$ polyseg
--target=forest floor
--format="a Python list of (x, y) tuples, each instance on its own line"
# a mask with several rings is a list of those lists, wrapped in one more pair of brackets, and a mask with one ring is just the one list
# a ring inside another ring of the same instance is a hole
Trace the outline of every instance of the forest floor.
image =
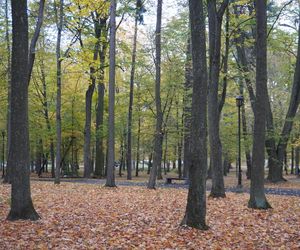
[[(299, 197), (280, 195), (266, 195), (273, 208), (268, 210), (255, 210), (247, 208), (249, 194), (227, 192), (225, 199), (207, 199), (207, 223), (210, 228), (207, 232), (180, 226), (185, 210), (187, 194), (187, 188), (159, 188), (150, 191), (143, 186), (120, 186), (116, 188), (106, 188), (101, 185), (92, 185), (84, 183), (75, 183), (63, 182), (59, 185), (55, 185), (51, 182), (32, 181), (32, 196), (35, 207), (42, 219), (35, 222), (27, 221), (10, 222), (5, 220), (9, 210), (10, 196), (10, 185), (0, 185), (0, 249), (160, 249), (300, 249), (300, 204)], [(300, 189), (300, 182), (289, 181), (289, 184), (283, 183), (281, 189), (288, 188)], [(232, 176), (224, 178), (228, 187), (236, 184)], [(126, 181), (118, 179), (118, 183)]]

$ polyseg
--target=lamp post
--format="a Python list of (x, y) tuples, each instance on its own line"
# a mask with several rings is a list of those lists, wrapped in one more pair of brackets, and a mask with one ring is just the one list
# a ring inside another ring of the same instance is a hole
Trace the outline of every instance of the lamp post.
[(5, 157), (5, 132), (3, 129), (1, 133), (2, 135), (2, 178), (4, 178), (5, 172), (5, 163), (4, 165)]
[(236, 104), (238, 108), (238, 188), (241, 188), (242, 186), (242, 179), (241, 162), (241, 114), (241, 108), (243, 104), (244, 99), (242, 95), (240, 95), (236, 97)]

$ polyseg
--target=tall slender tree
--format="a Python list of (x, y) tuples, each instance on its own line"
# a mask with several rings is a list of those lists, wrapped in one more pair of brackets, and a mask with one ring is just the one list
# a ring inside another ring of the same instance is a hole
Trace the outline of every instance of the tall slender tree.
[[(7, 60), (8, 69), (7, 70), (7, 94), (8, 100), (7, 113), (7, 151), (6, 149), (7, 155), (9, 151), (10, 139), (10, 122), (9, 124), (10, 118), (10, 113), (11, 107), (10, 107), (11, 81), (11, 44), (10, 37), (9, 32), (10, 34), (9, 21), (9, 1), (5, 0), (5, 38), (6, 42)], [(6, 172), (4, 176), (4, 183), (8, 183), (9, 181), (9, 173), (10, 169), (8, 163), (6, 167)]]
[(133, 100), (133, 95), (135, 75), (136, 54), (137, 48), (137, 41), (138, 21), (138, 8), (139, 0), (137, 0), (136, 4), (135, 17), (134, 33), (133, 40), (132, 58), (131, 63), (130, 84), (129, 102), (128, 111), (127, 132), (127, 142), (126, 155), (127, 175), (127, 179), (130, 180), (132, 179), (132, 127), (132, 120)]
[(56, 105), (56, 137), (57, 135), (56, 142), (56, 160), (55, 179), (54, 183), (56, 184), (60, 184), (60, 179), (61, 157), (61, 148), (62, 142), (61, 119), (61, 95), (62, 73), (62, 69), (61, 46), (61, 39), (63, 26), (64, 4), (64, 0), (60, 0), (59, 5), (58, 7), (55, 0), (55, 6), (56, 20), (57, 28), (57, 32), (56, 55), (56, 60), (57, 70), (56, 74), (57, 82)]
[(252, 169), (251, 176), (250, 199), (248, 205), (250, 208), (267, 209), (271, 207), (266, 198), (264, 190), (264, 166), (266, 119), (266, 104), (268, 96), (267, 83), (267, 28), (266, 1), (257, 0), (255, 1), (256, 19), (256, 89), (256, 97), (254, 105), (254, 116), (255, 114), (254, 123), (253, 146)]
[(33, 206), (30, 188), (30, 165), (28, 115), (28, 27), (27, 4), (27, 0), (11, 0), (12, 14), (12, 63), (11, 68), (12, 72), (11, 77), (11, 94), (10, 103), (11, 110), (10, 117), (10, 136), (11, 140), (9, 149), (8, 164), (11, 168), (12, 174), (10, 178), (12, 184), (11, 195), (11, 209), (7, 218), (9, 220), (14, 220), (25, 219), (36, 220), (40, 218)]
[(190, 181), (185, 215), (182, 223), (195, 228), (205, 230), (208, 228), (206, 224), (206, 186), (207, 164), (207, 83), (206, 49), (205, 26), (205, 19), (202, 0), (189, 0), (190, 21), (191, 29), (192, 56), (193, 68), (193, 83), (192, 106), (192, 118), (191, 134), (193, 135), (191, 138), (191, 161), (189, 167), (189, 179)]
[(156, 51), (155, 62), (156, 77), (155, 84), (155, 92), (156, 114), (156, 124), (154, 140), (153, 162), (147, 187), (150, 189), (154, 189), (155, 188), (158, 169), (159, 167), (161, 170), (162, 152), (163, 132), (162, 128), (163, 122), (163, 114), (161, 104), (160, 88), (161, 82), (161, 33), (162, 11), (162, 0), (157, 0), (157, 17), (156, 21), (155, 42)]
[(109, 46), (110, 44), (109, 53), (109, 118), (108, 125), (109, 129), (108, 134), (108, 150), (107, 173), (106, 186), (111, 187), (116, 187), (115, 180), (115, 111), (115, 73), (116, 39), (116, 0), (111, 0), (110, 5), (110, 39)]

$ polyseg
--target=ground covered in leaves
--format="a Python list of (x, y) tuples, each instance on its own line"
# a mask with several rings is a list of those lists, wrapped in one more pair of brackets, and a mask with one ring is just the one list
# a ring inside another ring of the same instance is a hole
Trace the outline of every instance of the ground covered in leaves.
[(268, 200), (274, 208), (266, 211), (258, 211), (247, 208), (248, 194), (241, 194), (227, 193), (227, 199), (208, 199), (207, 222), (210, 228), (208, 231), (200, 231), (193, 229), (179, 226), (185, 210), (187, 190), (181, 189), (166, 189), (148, 190), (143, 187), (129, 187), (107, 188), (95, 185), (64, 183), (58, 186), (47, 182), (32, 182), (32, 195), (35, 207), (42, 219), (35, 222), (26, 221), (10, 222), (5, 220), (9, 210), (10, 185), (0, 185), (0, 249), (280, 249), (300, 249), (300, 202), (299, 197), (269, 195)]

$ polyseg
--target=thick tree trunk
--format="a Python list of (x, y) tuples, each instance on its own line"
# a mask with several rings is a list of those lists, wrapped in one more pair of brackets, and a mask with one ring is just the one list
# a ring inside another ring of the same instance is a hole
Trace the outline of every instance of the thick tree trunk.
[(207, 164), (207, 92), (207, 77), (206, 54), (205, 23), (205, 17), (203, 11), (203, 4), (202, 0), (190, 0), (189, 4), (191, 31), (192, 52), (193, 68), (193, 84), (192, 107), (192, 119), (191, 134), (193, 135), (191, 139), (191, 160), (189, 168), (189, 181), (190, 181), (185, 215), (183, 219), (182, 223), (195, 228), (204, 230), (208, 228), (205, 221), (206, 213), (206, 186)]
[(104, 159), (105, 161), (104, 154), (103, 133), (104, 133), (103, 129), (104, 123), (104, 101), (105, 87), (104, 82), (105, 66), (105, 62), (107, 46), (107, 37), (106, 26), (107, 18), (103, 19), (100, 19), (100, 25), (102, 30), (101, 33), (103, 39), (103, 43), (102, 48), (99, 52), (100, 64), (100, 74), (99, 81), (97, 85), (98, 95), (96, 111), (96, 153), (95, 172), (96, 177), (104, 177)]
[[(243, 77), (249, 94), (251, 105), (253, 112), (254, 112), (255, 95), (251, 80), (249, 76), (250, 71), (249, 67), (249, 63), (247, 59), (245, 50), (244, 41), (245, 34), (240, 30), (240, 37), (236, 39), (237, 59), (240, 68), (243, 74), (244, 73)], [(266, 121), (267, 128), (267, 132), (268, 136), (265, 141), (265, 145), (268, 155), (268, 162), (269, 172), (268, 179), (270, 179), (270, 175), (276, 167), (277, 158), (276, 151), (276, 143), (273, 134), (274, 133), (273, 118), (271, 109), (270, 102), (266, 102), (266, 115), (267, 123)], [(249, 165), (250, 155), (246, 153), (247, 161), (247, 168)], [(247, 175), (248, 179), (251, 175)]]
[(163, 132), (162, 130), (163, 116), (161, 105), (160, 89), (161, 75), (161, 30), (162, 8), (162, 0), (157, 0), (157, 11), (156, 30), (155, 35), (156, 53), (155, 64), (156, 72), (155, 91), (156, 113), (156, 124), (154, 141), (153, 164), (150, 175), (147, 187), (150, 189), (154, 189), (156, 184), (156, 179), (159, 168), (161, 173), (162, 152)]
[(62, 143), (61, 120), (61, 84), (62, 72), (61, 66), (62, 62), (61, 57), (61, 35), (63, 27), (64, 4), (64, 0), (60, 0), (59, 13), (58, 15), (57, 5), (56, 7), (55, 5), (56, 16), (60, 19), (58, 20), (57, 21), (57, 31), (58, 29), (57, 37), (56, 52), (57, 74), (57, 86), (56, 107), (56, 134), (57, 138), (56, 147), (56, 162), (55, 179), (54, 183), (56, 184), (60, 184), (60, 180), (61, 158), (61, 147)]
[(108, 136), (108, 156), (107, 173), (106, 186), (111, 187), (116, 187), (115, 180), (115, 123), (115, 116), (114, 112), (115, 104), (115, 56), (116, 32), (116, 0), (111, 0), (110, 5), (110, 36), (109, 65), (109, 116), (108, 129), (109, 127)]
[(219, 111), (218, 92), (220, 69), (220, 61), (221, 39), (221, 30), (222, 20), (225, 9), (228, 5), (228, 1), (224, 0), (221, 6), (219, 11), (217, 11), (216, 6), (216, 0), (209, 0), (208, 3), (209, 31), (209, 63), (209, 81), (208, 104), (208, 112), (210, 152), (211, 156), (212, 178), (212, 187), (211, 191), (210, 196), (215, 197), (225, 197), (225, 191), (223, 175), (222, 153), (222, 149), (221, 142), (219, 134)]
[(9, 220), (14, 220), (25, 219), (36, 220), (40, 218), (33, 206), (30, 188), (30, 158), (29, 139), (28, 116), (28, 30), (27, 3), (26, 0), (11, 0), (12, 14), (12, 32), (13, 36), (12, 51), (12, 63), (11, 68), (13, 72), (11, 80), (11, 106), (10, 120), (9, 122), (11, 127), (10, 134), (11, 143), (9, 148), (8, 163), (11, 169), (11, 174), (10, 179), (12, 184), (11, 195), (11, 208), (7, 218)]
[(252, 150), (253, 154), (252, 163), (251, 179), (250, 194), (250, 199), (248, 205), (250, 208), (263, 209), (267, 209), (271, 207), (265, 196), (264, 185), (264, 178), (265, 142), (266, 120), (266, 105), (268, 95), (267, 88), (267, 26), (266, 5), (266, 1), (255, 0), (256, 16), (256, 28), (257, 32), (256, 37), (256, 98), (254, 106), (255, 107), (254, 112), (255, 117), (254, 122), (253, 148)]

